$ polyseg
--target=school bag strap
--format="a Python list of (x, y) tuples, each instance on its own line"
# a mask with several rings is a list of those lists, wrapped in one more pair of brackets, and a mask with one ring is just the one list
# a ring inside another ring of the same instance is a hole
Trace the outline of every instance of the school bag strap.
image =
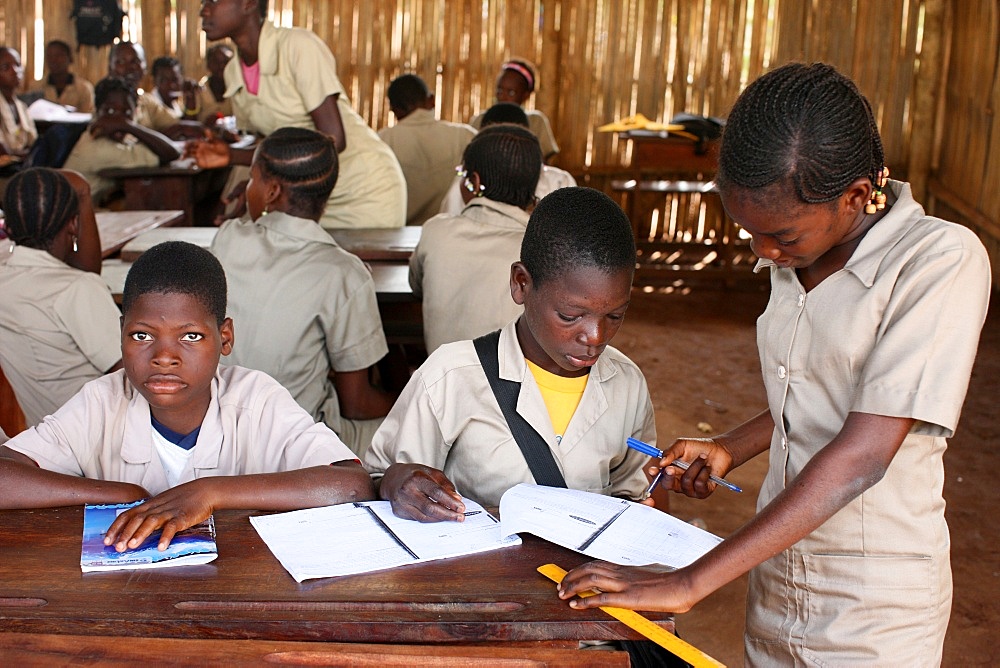
[(521, 384), (517, 382), (501, 379), (499, 375), (499, 349), (500, 329), (472, 340), (474, 346), (495, 397), (514, 439), (522, 453), (537, 484), (548, 486), (566, 488), (566, 483), (544, 438), (517, 412), (516, 408)]

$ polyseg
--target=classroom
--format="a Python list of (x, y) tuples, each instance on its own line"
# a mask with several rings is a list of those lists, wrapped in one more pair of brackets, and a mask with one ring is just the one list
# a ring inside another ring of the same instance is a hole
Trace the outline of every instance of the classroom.
[[(200, 303), (220, 362), (198, 419), (148, 401), (155, 475), (123, 473), (115, 502), (150, 496), (178, 504), (169, 488), (201, 481), (197, 435), (230, 430), (222, 389), (289, 394), (294, 416), (231, 417), (264, 458), (204, 476), (262, 478), (256, 506), (248, 484), (214, 506), (220, 551), (215, 563), (128, 576), (86, 573), (78, 597), (80, 505), (1, 501), (0, 602), (0, 657), (91, 656), (108, 662), (150, 659), (260, 661), (276, 652), (310, 652), (316, 661), (424, 665), (533, 659), (542, 665), (662, 665), (628, 643), (644, 637), (580, 598), (571, 607), (534, 568), (549, 558), (567, 569), (569, 594), (595, 586), (724, 665), (775, 665), (813, 660), (876, 666), (901, 651), (913, 665), (996, 665), (1000, 542), (992, 472), (1000, 463), (994, 402), (1000, 355), (995, 299), (1000, 259), (1000, 162), (993, 156), (994, 92), (1000, 79), (1000, 5), (984, 0), (618, 0), (45, 0), (13, 0), (0, 6), (0, 94), (4, 94), (0, 184), (6, 229), (0, 239), (0, 429), (14, 440), (0, 450), (0, 463), (96, 483), (93, 469), (31, 450), (65, 440), (65, 420), (84, 406), (84, 383), (125, 383), (121, 425), (144, 401), (134, 355), (147, 335), (122, 329), (159, 294)], [(499, 576), (482, 586), (470, 555), (364, 575), (294, 583), (248, 522), (247, 515), (382, 498), (398, 516), (427, 521), (462, 519), (458, 492), (496, 513), (502, 494), (520, 481), (560, 486), (645, 502), (724, 539), (722, 550), (659, 580), (588, 564), (589, 558), (535, 537), (485, 558)], [(517, 379), (540, 405), (515, 408), (558, 471), (544, 483), (488, 369), (483, 345), (497, 346), (500, 382)], [(168, 248), (209, 273), (221, 266), (229, 287), (219, 315), (212, 286), (129, 274), (136, 262), (162, 269)], [(102, 45), (81, 44), (85, 14), (122, 9)], [(654, 443), (690, 470), (641, 458), (624, 436)], [(868, 619), (910, 614), (897, 630), (858, 632), (867, 605)], [(77, 313), (53, 330), (36, 303), (71, 309)], [(60, 554), (52, 561), (9, 535), (20, 530)], [(62, 283), (43, 286), (29, 273), (58, 265)], [(39, 211), (60, 230), (17, 231)], [(543, 317), (556, 298), (587, 314)], [(124, 602), (91, 612), (82, 597), (110, 600), (118, 591)], [(709, 468), (744, 490), (738, 494), (709, 483)], [(878, 225), (906, 213), (921, 231)], [(91, 498), (55, 481), (53, 499)], [(25, 508), (40, 507), (41, 528), (28, 530)], [(628, 248), (597, 240), (629, 229)], [(807, 616), (832, 620), (813, 640)], [(51, 579), (16, 576), (20, 561)], [(588, 349), (563, 354), (572, 332)], [(796, 611), (781, 618), (776, 601), (794, 601)], [(907, 580), (937, 582), (915, 594)], [(64, 178), (34, 167), (77, 170)], [(608, 640), (613, 651), (578, 646)]]

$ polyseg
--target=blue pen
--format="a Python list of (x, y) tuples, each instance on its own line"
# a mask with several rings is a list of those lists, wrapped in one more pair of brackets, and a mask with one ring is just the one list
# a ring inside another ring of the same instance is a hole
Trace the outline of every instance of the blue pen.
[[(636, 450), (652, 457), (663, 458), (663, 452), (659, 449), (634, 438), (627, 438), (627, 445)], [(710, 475), (710, 480), (735, 492), (742, 492), (741, 488), (715, 475)], [(644, 498), (647, 498), (655, 489), (660, 482), (664, 474), (664, 468), (661, 468), (659, 472), (655, 477), (647, 490)], [(670, 465), (685, 470), (689, 469), (689, 463), (679, 459), (675, 459)]]

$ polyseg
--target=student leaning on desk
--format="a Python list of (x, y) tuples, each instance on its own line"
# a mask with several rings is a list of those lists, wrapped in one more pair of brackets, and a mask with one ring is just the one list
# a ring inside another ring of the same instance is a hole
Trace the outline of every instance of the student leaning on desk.
[(234, 340), (232, 320), (226, 318), (226, 282), (222, 266), (208, 251), (182, 241), (157, 245), (142, 255), (129, 272), (123, 293), (122, 344), (123, 370), (91, 382), (52, 416), (0, 446), (0, 508), (30, 508), (129, 501), (151, 497), (147, 502), (120, 515), (109, 529), (106, 541), (120, 551), (137, 546), (156, 529), (162, 528), (161, 549), (165, 548), (176, 532), (202, 521), (219, 508), (290, 510), (372, 498), (372, 481), (351, 452), (327, 427), (314, 421), (278, 383), (264, 373), (239, 367), (219, 367), (219, 356), (230, 352)]
[[(601, 192), (585, 188), (564, 188), (545, 197), (530, 215), (518, 260), (511, 267), (509, 283), (513, 300), (524, 307), (523, 315), (503, 328), (491, 348), (499, 363), (499, 378), (520, 383), (517, 411), (542, 440), (539, 447), (549, 451), (569, 488), (640, 499), (648, 482), (642, 468), (650, 458), (626, 447), (626, 438), (655, 439), (654, 414), (645, 379), (635, 364), (609, 344), (621, 325), (628, 305), (635, 262), (635, 247), (629, 222), (619, 207)], [(365, 462), (379, 483), (380, 498), (391, 501), (395, 514), (424, 521), (462, 520), (464, 508), (458, 492), (487, 506), (497, 506), (503, 492), (519, 483), (537, 481), (497, 403), (472, 340), (443, 345), (416, 371), (374, 438)]]

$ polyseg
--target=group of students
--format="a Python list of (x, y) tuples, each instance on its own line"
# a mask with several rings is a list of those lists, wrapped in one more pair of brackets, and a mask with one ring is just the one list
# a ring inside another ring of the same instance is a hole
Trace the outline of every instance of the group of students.
[[(587, 188), (561, 187), (534, 203), (544, 149), (522, 126), (503, 124), (481, 130), (463, 149), (460, 216), (429, 221), (410, 268), (422, 289), (450, 281), (456, 310), (427, 324), (454, 326), (458, 339), (441, 336), (394, 403), (371, 385), (367, 369), (386, 350), (381, 328), (355, 326), (376, 304), (363, 265), (333, 244), (320, 225), (350, 160), (338, 140), (348, 126), (341, 88), (321, 87), (303, 104), (316, 129), (267, 127), (263, 81), (290, 62), (266, 55), (280, 50), (297, 58), (314, 57), (322, 42), (294, 39), (267, 23), (245, 31), (251, 0), (219, 2), (202, 7), (208, 38), (232, 37), (241, 57), (260, 46), (256, 76), (243, 60), (230, 65), (240, 83), (232, 101), (261, 92), (245, 111), (267, 135), (252, 159), (246, 193), (249, 219), (226, 222), (210, 252), (180, 242), (156, 246), (138, 259), (126, 279), (120, 321), (120, 363), (106, 352), (89, 362), (103, 374), (0, 449), (0, 507), (37, 507), (150, 499), (116, 519), (105, 542), (125, 551), (161, 528), (161, 543), (220, 508), (290, 509), (372, 498), (388, 499), (397, 515), (423, 521), (462, 521), (462, 495), (493, 507), (507, 488), (536, 478), (493, 388), (494, 375), (517, 386), (516, 413), (543, 442), (568, 487), (640, 500), (652, 475), (666, 471), (660, 488), (702, 498), (715, 491), (709, 475), (722, 476), (765, 450), (770, 463), (755, 517), (691, 566), (667, 574), (595, 562), (573, 570), (560, 585), (560, 596), (579, 608), (601, 605), (683, 613), (717, 588), (751, 570), (746, 650), (750, 665), (867, 664), (933, 665), (939, 663), (951, 600), (949, 552), (942, 493), (944, 441), (957, 426), (992, 285), (986, 251), (970, 230), (926, 215), (904, 182), (890, 180), (871, 107), (852, 82), (827, 65), (786, 64), (757, 79), (736, 100), (722, 139), (717, 183), (726, 212), (746, 231), (773, 290), (758, 324), (758, 347), (769, 407), (747, 422), (713, 438), (676, 439), (657, 462), (625, 446), (629, 436), (655, 444), (655, 420), (646, 381), (636, 365), (610, 345), (628, 308), (636, 257), (630, 222), (609, 197)], [(17, 204), (7, 210), (13, 262), (41, 274), (86, 266), (91, 244), (73, 185), (57, 172), (31, 169), (11, 185)], [(269, 354), (276, 369), (286, 364), (310, 370), (333, 390), (312, 395), (246, 366), (219, 363), (222, 356), (260, 370), (250, 359)], [(305, 309), (345, 338), (338, 351), (292, 361), (315, 331), (290, 315), (294, 302), (313, 300)], [(359, 418), (392, 405), (373, 436), (352, 452), (330, 427), (327, 411)], [(323, 271), (355, 277), (336, 280), (338, 294), (324, 299)], [(506, 319), (502, 326), (477, 320), (479, 311)], [(67, 306), (67, 289), (53, 291), (52, 301)], [(0, 359), (7, 370), (9, 344), (1, 342)], [(516, 247), (517, 257), (490, 264)], [(504, 231), (482, 240), (486, 227)]]

